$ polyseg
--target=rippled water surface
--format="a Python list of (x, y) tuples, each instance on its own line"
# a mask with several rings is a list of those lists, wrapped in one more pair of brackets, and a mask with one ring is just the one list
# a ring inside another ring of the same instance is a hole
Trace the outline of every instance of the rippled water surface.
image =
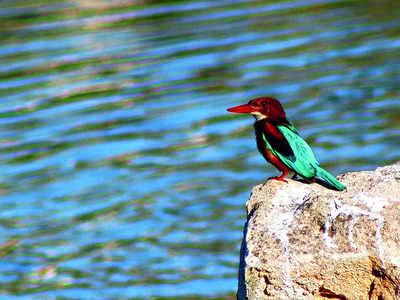
[(225, 108), (244, 103), (255, 96), (268, 95), (281, 99), (290, 119), (312, 146), (322, 165), (333, 173), (374, 168), (400, 159), (400, 97), (399, 93), (400, 73), (400, 2), (396, 1), (135, 1), (73, 1), (5, 1), (0, 2), (0, 204), (0, 292), (5, 298), (29, 299), (233, 299), (237, 283), (238, 255), (245, 216), (245, 204), (252, 186), (278, 174), (256, 151), (251, 117), (227, 113)]

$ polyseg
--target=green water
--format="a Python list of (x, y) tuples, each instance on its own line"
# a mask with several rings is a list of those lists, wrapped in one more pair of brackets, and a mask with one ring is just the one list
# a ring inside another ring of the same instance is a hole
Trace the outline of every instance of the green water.
[(0, 299), (234, 299), (246, 201), (252, 187), (279, 173), (266, 163), (256, 150), (251, 117), (228, 114), (226, 108), (244, 103), (257, 96), (272, 96), (281, 100), (289, 118), (312, 147), (322, 166), (334, 173), (370, 169), (399, 160), (400, 132), (400, 2), (391, 1), (65, 1), (1, 1), (0, 6), (0, 270)]

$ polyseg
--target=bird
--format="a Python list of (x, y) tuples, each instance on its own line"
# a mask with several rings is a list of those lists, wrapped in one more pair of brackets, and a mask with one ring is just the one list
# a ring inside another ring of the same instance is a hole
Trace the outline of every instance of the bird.
[(287, 182), (284, 178), (290, 172), (294, 172), (293, 178), (299, 175), (309, 182), (313, 182), (317, 179), (321, 180), (330, 188), (341, 191), (347, 188), (332, 175), (321, 167), (311, 148), (307, 143), (300, 135), (297, 130), (286, 117), (286, 114), (281, 104), (277, 99), (270, 97), (260, 97), (251, 100), (246, 104), (228, 108), (227, 111), (235, 113), (249, 113), (255, 117), (254, 125), (256, 138), (257, 147), (259, 151), (268, 162), (275, 166), (278, 170), (282, 172), (281, 176), (268, 178), (271, 179)]

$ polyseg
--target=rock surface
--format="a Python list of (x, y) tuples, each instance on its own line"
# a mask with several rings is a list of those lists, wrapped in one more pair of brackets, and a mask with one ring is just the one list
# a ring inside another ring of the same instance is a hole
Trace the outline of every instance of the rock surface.
[(400, 163), (394, 165), (378, 168), (374, 171), (364, 171), (344, 174), (337, 178), (348, 187), (344, 192), (333, 191), (315, 183), (309, 184), (289, 179), (287, 183), (271, 180), (266, 183), (254, 187), (247, 205), (248, 218), (244, 228), (244, 236), (241, 251), (237, 299), (336, 299), (373, 300), (400, 299)]

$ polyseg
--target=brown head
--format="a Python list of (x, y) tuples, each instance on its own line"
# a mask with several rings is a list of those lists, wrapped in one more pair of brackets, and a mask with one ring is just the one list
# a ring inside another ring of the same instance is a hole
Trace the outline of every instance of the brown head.
[(246, 104), (226, 109), (230, 112), (239, 113), (249, 113), (253, 115), (257, 120), (263, 119), (267, 119), (269, 121), (278, 121), (287, 122), (286, 116), (283, 108), (279, 101), (273, 98), (267, 97), (260, 97), (251, 100)]

